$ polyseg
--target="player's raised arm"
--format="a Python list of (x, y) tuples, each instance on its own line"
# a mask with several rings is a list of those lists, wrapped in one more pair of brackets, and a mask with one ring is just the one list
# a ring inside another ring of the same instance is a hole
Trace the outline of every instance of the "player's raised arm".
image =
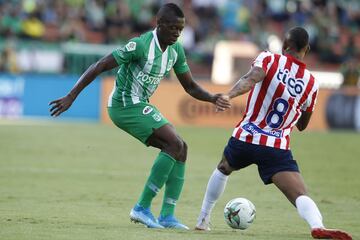
[(249, 72), (239, 79), (228, 93), (228, 96), (231, 98), (244, 94), (251, 90), (255, 85), (257, 83), (263, 80), (265, 76), (265, 73), (263, 69), (255, 66), (251, 68)]
[(109, 54), (90, 66), (81, 76), (69, 93), (65, 96), (61, 98), (55, 100), (49, 103), (51, 107), (50, 112), (51, 116), (56, 117), (58, 116), (69, 108), (75, 100), (79, 93), (88, 85), (99, 75), (103, 72), (110, 70), (119, 65), (118, 64), (112, 54)]
[(177, 74), (177, 78), (178, 78), (182, 86), (187, 93), (198, 100), (210, 102), (216, 105), (216, 110), (219, 111), (223, 111), (231, 107), (231, 105), (228, 98), (224, 95), (219, 93), (220, 94), (212, 94), (205, 90), (198, 84), (193, 80), (190, 70), (186, 72), (181, 74)]

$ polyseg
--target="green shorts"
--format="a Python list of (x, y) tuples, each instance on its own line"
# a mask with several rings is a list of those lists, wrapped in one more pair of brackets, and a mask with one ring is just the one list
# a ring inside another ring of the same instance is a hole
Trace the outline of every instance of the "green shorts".
[(108, 112), (111, 119), (116, 126), (128, 133), (139, 140), (146, 145), (148, 139), (153, 132), (154, 129), (157, 129), (169, 123), (167, 119), (163, 117), (159, 110), (154, 106), (150, 104), (141, 102), (136, 104), (123, 107), (108, 107)]

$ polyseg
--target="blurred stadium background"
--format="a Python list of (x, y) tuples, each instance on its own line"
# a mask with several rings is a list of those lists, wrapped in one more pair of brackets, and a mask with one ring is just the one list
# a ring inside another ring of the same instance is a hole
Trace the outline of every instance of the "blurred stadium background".
[[(294, 133), (293, 148), (315, 197), (331, 226), (345, 228), (359, 238), (360, 206), (360, 181), (356, 177), (359, 171), (360, 115), (360, 0), (354, 0), (158, 0), (0, 0), (0, 239), (92, 239), (150, 239), (206, 239), (231, 238), (240, 234), (243, 239), (307, 239), (307, 227), (273, 187), (266, 191), (256, 177), (256, 169), (252, 168), (239, 177), (234, 176), (234, 180), (220, 202), (214, 218), (214, 236), (192, 233), (138, 232), (139, 227), (130, 224), (127, 216), (142, 186), (156, 151), (148, 149), (110, 124), (106, 111), (107, 96), (113, 85), (115, 70), (101, 76), (82, 92), (70, 110), (56, 121), (50, 119), (48, 103), (68, 92), (80, 75), (91, 63), (120, 46), (127, 40), (155, 26), (155, 14), (160, 4), (173, 1), (183, 8), (187, 24), (180, 39), (186, 50), (189, 64), (195, 79), (212, 92), (227, 91), (230, 85), (247, 71), (253, 58), (263, 49), (280, 52), (283, 33), (292, 26), (299, 25), (307, 28), (311, 39), (311, 53), (304, 60), (321, 84), (317, 107), (307, 133), (303, 134)], [(194, 224), (208, 177), (215, 166), (224, 144), (244, 110), (246, 96), (234, 100), (232, 109), (221, 114), (215, 113), (211, 105), (195, 101), (182, 90), (175, 76), (171, 75), (162, 81), (158, 90), (151, 100), (178, 129), (190, 146), (187, 178), (179, 214), (190, 226)], [(257, 205), (259, 217), (249, 233), (237, 233), (228, 229), (222, 219), (222, 205), (242, 192)], [(244, 180), (250, 182), (239, 190), (235, 182)], [(155, 203), (155, 209), (159, 208), (161, 197)], [(279, 214), (279, 209), (287, 209)]]
[[(175, 0), (184, 10), (187, 23), (180, 39), (186, 50), (189, 63), (195, 78), (209, 84), (210, 91), (216, 88), (219, 84), (226, 85), (231, 84), (247, 71), (252, 60), (263, 48), (280, 53), (282, 37), (285, 31), (295, 25), (303, 26), (309, 31), (311, 40), (311, 53), (306, 57), (306, 62), (325, 90), (319, 99), (318, 115), (314, 121), (315, 127), (323, 129), (328, 127), (356, 129), (360, 129), (360, 104), (357, 96), (358, 92), (360, 72), (360, 0), (339, 1), (335, 0), (260, 0), (256, 1), (248, 0)], [(120, 46), (127, 40), (155, 26), (155, 15), (159, 6), (167, 1), (159, 0), (3, 0), (0, 3), (0, 117), (5, 118), (15, 118), (31, 116), (48, 116), (47, 101), (66, 93), (77, 78), (91, 63)], [(113, 79), (113, 71), (104, 75), (85, 92), (66, 117), (107, 121), (103, 103)], [(183, 106), (178, 108), (181, 114), (171, 113), (176, 124), (194, 124), (194, 119), (203, 118), (208, 112), (205, 105), (187, 99), (182, 94), (170, 106)], [(239, 103), (228, 115), (221, 115), (221, 119), (240, 115), (244, 106)], [(169, 76), (164, 82), (171, 85), (168, 90), (172, 91), (177, 85), (173, 76)], [(233, 126), (234, 118), (227, 118), (222, 125)], [(158, 95), (162, 98), (164, 92), (161, 87)], [(329, 101), (334, 106), (344, 107), (327, 107)], [(160, 101), (160, 109), (167, 107)], [(208, 124), (218, 126), (216, 121)], [(339, 92), (342, 87), (347, 89)]]

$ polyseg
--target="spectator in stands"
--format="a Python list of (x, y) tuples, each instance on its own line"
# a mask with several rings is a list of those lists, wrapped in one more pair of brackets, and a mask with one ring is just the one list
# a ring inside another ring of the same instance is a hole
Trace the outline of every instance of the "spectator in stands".
[(22, 23), (22, 31), (23, 37), (33, 39), (41, 39), (44, 35), (45, 31), (45, 27), (43, 23), (40, 19), (40, 13), (38, 12), (33, 12), (29, 14)]
[(341, 70), (341, 72), (343, 76), (343, 80), (342, 87), (359, 87), (360, 85), (360, 65), (356, 58), (352, 58), (350, 59), (342, 65)]
[(104, 12), (105, 7), (105, 3), (104, 1), (96, 0), (89, 0), (85, 2), (85, 6), (86, 14), (89, 26), (93, 30), (99, 31), (103, 30), (106, 26), (105, 25), (105, 10)]
[[(286, 29), (294, 25), (300, 25), (306, 28), (310, 35), (310, 43), (312, 50), (310, 59), (321, 60), (318, 62), (329, 64), (335, 68), (348, 59), (350, 54), (354, 54), (354, 58), (359, 58), (360, 40), (360, 0), (339, 1), (335, 0), (280, 0), (276, 1), (264, 0), (253, 1), (249, 0), (234, 1), (230, 0), (177, 0), (176, 2), (182, 5), (188, 20), (185, 27), (183, 39), (185, 48), (189, 53), (189, 62), (196, 60), (196, 63), (208, 68), (211, 63), (211, 53), (209, 54), (215, 41), (219, 38), (227, 40), (242, 40), (255, 42), (261, 50), (268, 48), (268, 39), (273, 35), (282, 36)], [(161, 3), (172, 1), (170, 0), (53, 0), (49, 1), (41, 0), (20, 0), (0, 1), (0, 38), (12, 36), (19, 38), (28, 38), (51, 42), (76, 41), (76, 42), (121, 44), (126, 40), (152, 28), (154, 24), (153, 14)]]
[(87, 40), (87, 32), (86, 23), (84, 17), (80, 14), (75, 14), (79, 12), (80, 11), (74, 11), (74, 10), (66, 13), (65, 18), (60, 27), (60, 35), (62, 40), (65, 41), (86, 42)]
[(105, 8), (106, 33), (106, 40), (105, 38), (106, 43), (122, 43), (126, 41), (128, 37), (132, 35), (131, 18), (131, 13), (128, 4), (122, 1), (116, 1), (112, 0), (114, 1), (109, 1)]
[(4, 17), (0, 18), (0, 34), (6, 37), (10, 37), (18, 35), (21, 33), (21, 24), (20, 13), (19, 9), (9, 4), (0, 9), (0, 14)]
[(3, 50), (0, 55), (0, 72), (18, 73), (18, 69), (16, 61), (16, 55), (14, 50), (12, 46), (8, 45)]

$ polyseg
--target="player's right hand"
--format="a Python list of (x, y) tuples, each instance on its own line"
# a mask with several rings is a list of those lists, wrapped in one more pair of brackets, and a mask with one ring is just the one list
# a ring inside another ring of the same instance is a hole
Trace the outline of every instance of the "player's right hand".
[(69, 94), (61, 98), (55, 100), (49, 103), (49, 104), (51, 107), (50, 112), (51, 116), (56, 117), (58, 116), (69, 108), (72, 104), (74, 100), (74, 98), (70, 95)]
[(222, 94), (217, 94), (215, 95), (217, 98), (215, 103), (216, 107), (216, 112), (220, 112), (225, 111), (225, 110), (230, 108), (231, 106), (230, 99), (228, 95)]

